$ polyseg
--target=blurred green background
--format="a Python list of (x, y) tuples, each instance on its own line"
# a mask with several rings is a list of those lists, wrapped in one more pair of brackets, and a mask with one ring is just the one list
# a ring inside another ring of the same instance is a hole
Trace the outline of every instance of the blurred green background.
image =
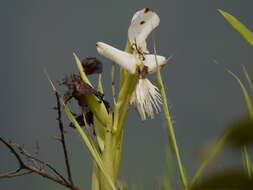
[[(229, 12), (239, 19), (252, 31), (253, 27), (253, 2), (249, 0), (240, 1), (236, 0), (173, 0), (165, 1), (157, 0), (121, 1), (111, 0), (107, 1), (67, 0), (12, 0), (0, 2), (1, 40), (1, 62), (0, 77), (1, 84), (0, 103), (1, 107), (0, 122), (0, 135), (20, 144), (25, 144), (28, 149), (32, 151), (37, 140), (41, 144), (40, 157), (58, 167), (63, 171), (64, 167), (61, 145), (52, 138), (58, 134), (56, 118), (56, 113), (52, 108), (55, 104), (55, 99), (43, 71), (45, 67), (54, 81), (62, 79), (65, 75), (77, 71), (75, 67), (72, 52), (76, 53), (82, 58), (96, 56), (104, 62), (104, 86), (106, 90), (106, 96), (111, 102), (110, 79), (111, 62), (96, 53), (95, 42), (102, 41), (122, 49), (126, 41), (128, 26), (134, 12), (147, 6), (159, 14), (161, 22), (155, 33), (158, 53), (168, 57), (173, 55), (171, 63), (162, 70), (172, 113), (175, 124), (175, 130), (183, 160), (188, 171), (188, 175), (192, 176), (199, 163), (199, 154), (200, 150), (221, 135), (226, 125), (247, 112), (246, 106), (242, 94), (238, 85), (231, 76), (224, 71), (225, 66), (242, 76), (241, 64), (245, 64), (251, 76), (253, 76), (253, 49), (230, 26), (217, 11), (218, 8)], [(165, 155), (167, 144), (165, 129), (165, 121), (162, 114), (156, 115), (155, 119), (141, 122), (136, 111), (131, 109), (126, 125), (125, 141), (121, 174), (121, 179), (128, 184), (132, 184), (143, 189), (153, 189), (166, 171), (165, 164)], [(67, 138), (75, 180), (83, 189), (88, 189), (90, 184), (91, 158), (82, 144), (78, 134), (68, 128)], [(20, 189), (33, 190), (52, 189), (56, 190), (65, 188), (35, 175), (31, 175), (13, 179), (0, 179), (0, 189)], [(16, 161), (6, 148), (0, 145), (0, 173), (16, 168)], [(229, 162), (218, 162), (215, 167), (222, 168), (228, 165), (241, 165), (240, 156), (237, 151), (229, 150), (222, 156), (229, 158)], [(220, 62), (218, 66), (214, 61)]]

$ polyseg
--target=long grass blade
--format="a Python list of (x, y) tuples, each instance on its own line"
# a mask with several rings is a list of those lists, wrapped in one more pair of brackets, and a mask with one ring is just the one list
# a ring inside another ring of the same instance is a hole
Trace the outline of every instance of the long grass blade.
[[(167, 123), (167, 128), (168, 139), (170, 140), (174, 153), (175, 151), (176, 158), (178, 165), (182, 182), (185, 189), (188, 189), (188, 182), (187, 177), (186, 170), (183, 165), (180, 155), (179, 150), (177, 143), (172, 120), (168, 106), (167, 99), (165, 91), (165, 88), (162, 79), (159, 66), (157, 66), (157, 73), (156, 71), (157, 77), (156, 75), (157, 85), (159, 90), (161, 94), (162, 100), (162, 105), (165, 116)], [(154, 42), (154, 51), (155, 55), (156, 63), (158, 63), (156, 53), (156, 47)]]
[(227, 69), (226, 69), (228, 73), (232, 75), (236, 80), (239, 85), (240, 86), (243, 93), (244, 97), (248, 110), (250, 117), (253, 118), (253, 107), (252, 102), (250, 98), (249, 94), (246, 89), (242, 82), (241, 81), (238, 76), (231, 71)]
[(253, 93), (253, 85), (248, 73), (248, 72), (245, 66), (243, 65), (242, 64), (243, 71), (246, 78), (248, 82), (252, 93)]
[(232, 26), (235, 30), (237, 30), (240, 34), (247, 42), (253, 46), (253, 34), (249, 29), (233, 16), (230, 14), (222, 10), (218, 9), (218, 10), (223, 16)]
[(248, 174), (249, 178), (253, 177), (252, 176), (252, 166), (249, 156), (248, 151), (246, 146), (243, 146), (241, 149), (243, 161), (245, 169)]

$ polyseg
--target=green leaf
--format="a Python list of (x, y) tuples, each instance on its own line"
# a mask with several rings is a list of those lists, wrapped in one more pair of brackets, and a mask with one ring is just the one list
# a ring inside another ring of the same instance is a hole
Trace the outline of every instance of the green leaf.
[(235, 30), (237, 30), (246, 41), (253, 46), (253, 33), (244, 25), (234, 17), (230, 14), (222, 10), (218, 9), (218, 10), (224, 17), (232, 26)]
[(249, 177), (245, 171), (236, 169), (230, 169), (228, 170), (216, 172), (204, 178), (198, 183), (191, 187), (191, 190), (248, 190), (253, 189), (253, 179)]
[(252, 170), (253, 172), (252, 168), (252, 164), (249, 156), (248, 149), (246, 146), (243, 146), (241, 149), (242, 156), (245, 170), (248, 174), (248, 175), (251, 179), (252, 175)]
[(250, 87), (252, 94), (253, 92), (253, 85), (248, 73), (248, 72), (245, 66), (243, 65), (242, 64), (243, 71), (246, 78)]
[(102, 74), (99, 74), (98, 83), (98, 90), (99, 92), (104, 93), (102, 81)]
[(86, 145), (94, 160), (95, 161), (102, 172), (110, 185), (111, 186), (113, 190), (115, 190), (117, 189), (114, 184), (114, 183), (110, 175), (106, 172), (105, 167), (102, 160), (100, 155), (97, 149), (93, 148), (96, 146), (93, 146), (89, 139), (80, 126), (71, 112), (68, 106), (63, 102), (62, 102), (64, 110), (69, 119), (73, 124), (76, 128), (80, 135), (85, 145)]
[(253, 107), (249, 94), (244, 85), (241, 81), (238, 76), (231, 71), (227, 69), (226, 69), (228, 73), (232, 75), (236, 80), (237, 82), (240, 86), (243, 93), (244, 97), (248, 110), (250, 117), (253, 118)]
[(97, 140), (100, 148), (103, 153), (104, 148), (105, 134), (105, 127), (101, 124), (97, 118), (97, 117), (94, 116), (93, 118), (94, 122), (94, 125), (95, 131), (97, 135)]
[(80, 60), (76, 54), (74, 53), (73, 53), (76, 63), (78, 69), (81, 77), (85, 83), (86, 83), (93, 87), (85, 73), (84, 73), (82, 64)]
[[(98, 118), (101, 123), (105, 126), (108, 118), (108, 114), (105, 106), (103, 102), (100, 103), (100, 101), (97, 97), (93, 95), (88, 95), (90, 96), (85, 96), (85, 101), (87, 104), (89, 108), (95, 116), (96, 117)], [(91, 86), (93, 86), (92, 85), (86, 75), (83, 70), (83, 67), (79, 58), (74, 54), (75, 59), (77, 67), (79, 71), (81, 77), (83, 81)], [(98, 135), (100, 135), (99, 133)]]

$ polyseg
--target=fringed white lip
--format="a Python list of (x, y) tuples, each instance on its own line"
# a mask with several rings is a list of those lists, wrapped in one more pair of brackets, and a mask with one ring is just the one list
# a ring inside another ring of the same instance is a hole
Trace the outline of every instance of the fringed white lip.
[(156, 112), (156, 113), (160, 112), (160, 104), (162, 104), (161, 99), (161, 97), (158, 88), (151, 83), (147, 78), (140, 78), (137, 83), (134, 91), (132, 95), (130, 100), (130, 104), (135, 105), (139, 113), (142, 120), (146, 120), (147, 116), (153, 119), (154, 117), (154, 108)]

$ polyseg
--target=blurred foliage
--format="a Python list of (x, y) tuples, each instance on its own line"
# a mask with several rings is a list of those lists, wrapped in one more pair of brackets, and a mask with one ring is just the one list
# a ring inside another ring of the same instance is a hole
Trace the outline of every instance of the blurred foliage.
[(198, 183), (192, 186), (191, 190), (248, 190), (253, 189), (253, 179), (248, 176), (246, 172), (242, 170), (230, 169), (228, 170), (216, 172), (207, 176), (204, 178)]
[[(217, 156), (224, 148), (224, 146), (229, 144), (241, 149), (242, 153), (243, 163), (244, 163), (245, 173), (248, 177), (252, 177), (252, 164), (247, 150), (253, 143), (253, 107), (249, 92), (248, 91), (243, 83), (239, 77), (230, 70), (226, 69), (226, 70), (236, 81), (239, 85), (243, 94), (248, 110), (248, 116), (247, 116), (236, 121), (229, 125), (223, 136), (216, 141), (209, 149), (209, 151), (206, 151), (206, 155), (208, 155), (201, 163), (199, 167), (195, 173), (191, 182), (191, 187), (195, 187), (199, 181), (202, 185), (203, 180), (199, 180), (207, 166), (210, 165)], [(244, 74), (252, 91), (252, 83), (250, 79), (247, 70), (243, 65)], [(227, 187), (225, 183), (223, 187)]]
[(236, 121), (229, 125), (229, 127), (226, 132), (227, 134), (227, 143), (234, 145), (237, 147), (245, 146), (252, 146), (253, 144), (253, 121), (251, 118), (247, 117)]

